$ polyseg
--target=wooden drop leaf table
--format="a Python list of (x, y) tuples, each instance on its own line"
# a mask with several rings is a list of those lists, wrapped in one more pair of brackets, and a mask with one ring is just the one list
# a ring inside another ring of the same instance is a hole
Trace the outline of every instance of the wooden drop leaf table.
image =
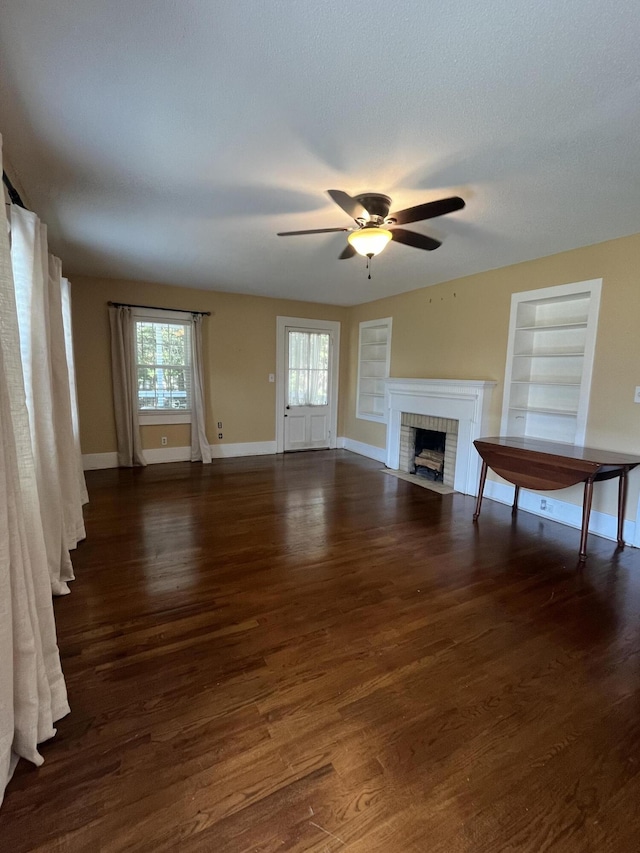
[(640, 464), (640, 457), (616, 451), (608, 451), (539, 439), (500, 436), (476, 439), (474, 444), (482, 460), (479, 488), (473, 520), (477, 520), (480, 513), (485, 482), (488, 467), (516, 487), (512, 512), (516, 514), (520, 487), (544, 491), (566, 488), (579, 483), (584, 483), (584, 492), (579, 559), (583, 562), (587, 557), (586, 548), (594, 482), (619, 478), (617, 543), (620, 548), (624, 547), (623, 528), (628, 472)]

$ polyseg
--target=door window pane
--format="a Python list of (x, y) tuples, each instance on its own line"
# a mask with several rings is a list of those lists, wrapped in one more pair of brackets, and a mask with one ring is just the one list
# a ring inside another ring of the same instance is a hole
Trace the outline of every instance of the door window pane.
[(326, 406), (328, 401), (329, 346), (330, 338), (328, 333), (289, 331), (288, 336), (288, 398), (287, 402), (289, 406)]

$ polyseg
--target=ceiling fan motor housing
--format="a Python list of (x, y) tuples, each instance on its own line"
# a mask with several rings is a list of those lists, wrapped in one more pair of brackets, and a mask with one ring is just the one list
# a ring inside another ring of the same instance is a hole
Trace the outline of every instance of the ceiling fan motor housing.
[(388, 217), (391, 203), (391, 198), (383, 194), (371, 193), (363, 193), (354, 197), (365, 209), (368, 213), (370, 218), (369, 221), (373, 222), (378, 225), (382, 225)]

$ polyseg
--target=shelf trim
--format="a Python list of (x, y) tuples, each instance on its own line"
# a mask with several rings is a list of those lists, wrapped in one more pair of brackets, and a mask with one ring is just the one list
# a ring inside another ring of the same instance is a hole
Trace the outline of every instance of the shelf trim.
[(579, 321), (579, 322), (529, 326), (517, 326), (515, 331), (539, 331), (552, 330), (577, 329), (584, 328), (585, 330), (588, 326), (587, 321)]
[(584, 351), (577, 352), (556, 352), (534, 353), (514, 353), (512, 358), (554, 358), (563, 357), (584, 358)]
[(581, 387), (581, 382), (566, 382), (546, 380), (511, 380), (511, 384), (528, 385), (535, 385), (567, 387)]
[(514, 406), (509, 406), (509, 411), (520, 411), (535, 414), (544, 414), (574, 417), (577, 417), (578, 412), (577, 409), (573, 410), (565, 410)]

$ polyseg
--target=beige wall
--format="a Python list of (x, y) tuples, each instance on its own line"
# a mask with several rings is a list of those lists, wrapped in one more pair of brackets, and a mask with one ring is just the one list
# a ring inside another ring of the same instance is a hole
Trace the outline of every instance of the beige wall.
[[(350, 375), (355, 378), (357, 367), (358, 322), (388, 316), (393, 317), (391, 377), (407, 377), (497, 380), (491, 411), (491, 434), (499, 433), (511, 297), (513, 292), (598, 278), (603, 279), (601, 304), (586, 441), (588, 445), (640, 453), (640, 405), (633, 404), (634, 388), (640, 384), (640, 332), (637, 327), (640, 316), (640, 234), (496, 270), (355, 307), (351, 311)], [(344, 400), (345, 434), (351, 438), (381, 447), (385, 446), (386, 427), (355, 418), (355, 379)], [(615, 486), (608, 483), (598, 487), (594, 508), (613, 513), (615, 502)], [(635, 518), (640, 479), (638, 470), (632, 472), (627, 517)], [(581, 492), (576, 490), (562, 492), (562, 499), (581, 503)]]
[[(275, 440), (275, 385), (267, 382), (268, 373), (276, 370), (276, 316), (283, 315), (342, 321), (341, 350), (339, 434), (378, 447), (385, 447), (386, 427), (355, 418), (358, 332), (359, 321), (393, 316), (391, 375), (397, 377), (488, 379), (497, 380), (491, 411), (491, 433), (499, 433), (511, 293), (595, 278), (604, 279), (586, 441), (593, 446), (640, 453), (640, 406), (633, 403), (634, 387), (640, 383), (640, 336), (636, 327), (640, 314), (640, 235), (636, 235), (477, 275), (347, 309), (316, 304), (194, 290), (154, 284), (85, 278), (73, 279), (73, 309), (83, 453), (98, 453), (116, 450), (109, 355), (107, 300), (212, 311), (204, 326), (207, 373), (207, 433), (212, 444), (218, 443), (216, 421), (223, 421), (223, 443)], [(189, 427), (143, 427), (143, 445), (148, 448), (160, 447), (160, 435), (167, 435), (169, 447), (189, 444)], [(594, 508), (614, 513), (615, 486), (607, 483), (598, 488)], [(640, 488), (640, 471), (632, 472), (627, 515), (634, 519)], [(562, 499), (580, 503), (579, 489), (562, 493)]]
[[(83, 453), (102, 453), (116, 451), (110, 359), (109, 326), (107, 304), (109, 300), (189, 310), (212, 311), (203, 324), (203, 343), (206, 368), (207, 436), (211, 444), (268, 441), (275, 440), (275, 383), (268, 383), (268, 374), (276, 371), (276, 319), (277, 315), (342, 321), (340, 386), (348, 386), (348, 336), (346, 330), (347, 309), (309, 303), (189, 289), (156, 284), (105, 279), (74, 278), (72, 284), (73, 319), (82, 448)], [(190, 427), (185, 425), (170, 426), (145, 426), (141, 428), (143, 445), (147, 449), (161, 447), (161, 436), (166, 435), (168, 447), (190, 445)], [(223, 421), (223, 441), (218, 440), (217, 421)], [(343, 431), (339, 413), (339, 435)]]

